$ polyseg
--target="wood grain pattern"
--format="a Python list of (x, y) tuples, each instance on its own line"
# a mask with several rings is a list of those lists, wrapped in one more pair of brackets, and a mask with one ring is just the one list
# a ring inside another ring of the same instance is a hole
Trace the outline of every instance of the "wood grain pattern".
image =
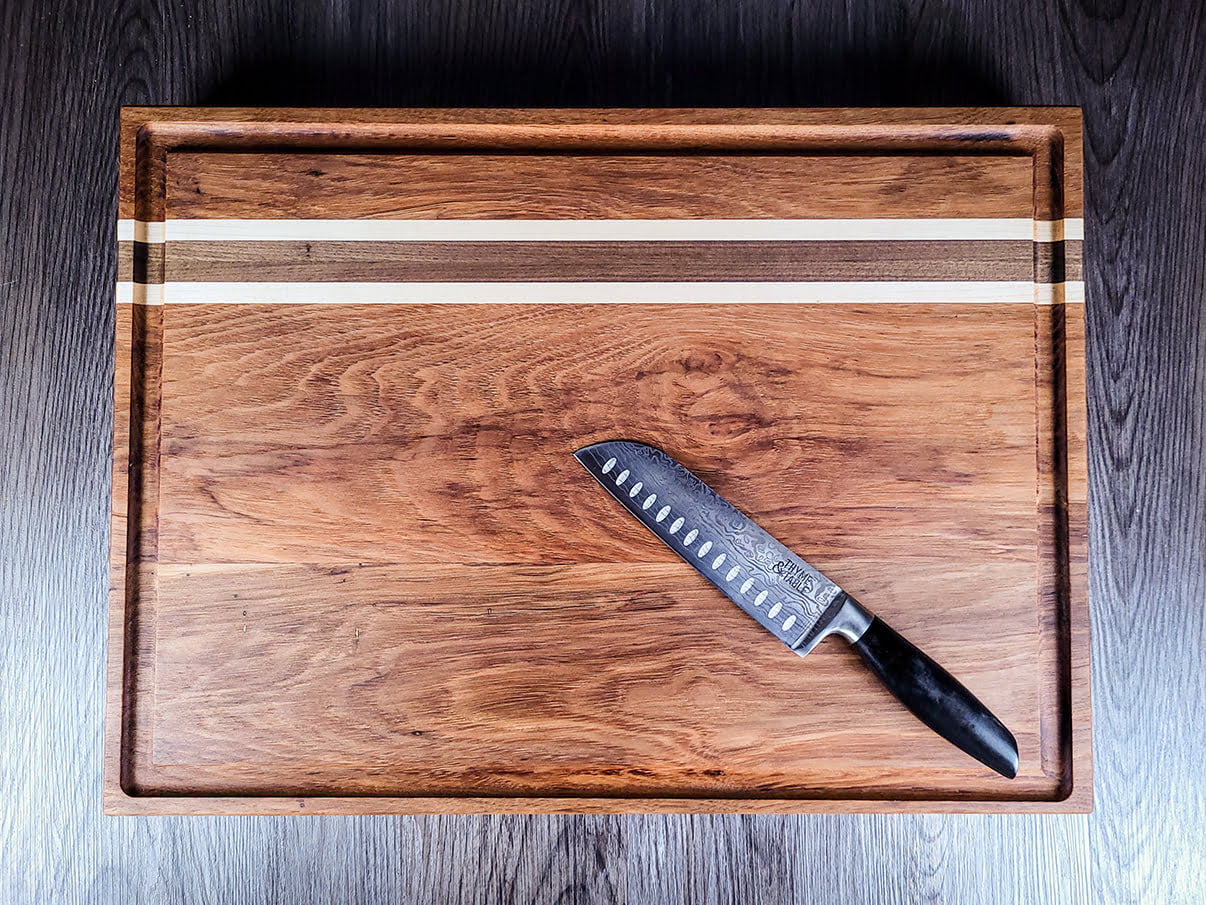
[[(197, 108), (165, 130), (144, 132), (141, 137), (158, 153), (184, 141), (186, 147), (220, 138), (225, 122), (254, 123), (258, 128), (241, 130), (247, 145), (263, 144), (264, 134), (297, 147), (384, 145), (392, 147), (488, 150), (489, 146), (528, 147), (545, 142), (554, 123), (563, 150), (590, 150), (595, 157), (606, 146), (657, 148), (660, 132), (662, 147), (722, 147), (773, 156), (775, 149), (791, 148), (794, 157), (806, 148), (857, 155), (857, 148), (883, 141), (886, 124), (904, 124), (901, 128), (886, 127), (897, 140), (907, 141), (918, 151), (950, 153), (961, 148), (968, 152), (1025, 156), (1051, 138), (1045, 127), (1056, 125), (1062, 132), (1060, 154), (1069, 166), (1062, 185), (1068, 200), (1065, 216), (1082, 217), (1082, 154), (1078, 112), (1069, 109), (1010, 107), (948, 109), (870, 107), (839, 110), (711, 109), (684, 110), (460, 109), (331, 110), (277, 108), (266, 110)], [(122, 161), (120, 217), (135, 217), (134, 160)], [(123, 143), (132, 148), (150, 109), (128, 108), (123, 121)], [(377, 126), (349, 131), (331, 127), (361, 115)], [(280, 122), (304, 124), (286, 139), (278, 126)], [(1031, 191), (1046, 197), (1051, 185), (1031, 182)], [(987, 122), (998, 126), (988, 132), (981, 127)], [(740, 209), (751, 210), (747, 200)]]
[[(636, 246), (628, 242), (375, 242), (371, 241), (171, 242), (139, 249), (139, 254), (163, 257), (140, 264), (133, 247), (121, 248), (122, 257), (134, 263), (124, 279), (146, 281), (148, 268), (163, 267), (165, 281), (221, 281), (243, 269), (266, 281), (459, 281), (492, 280), (574, 281), (596, 279), (601, 272), (618, 281), (696, 280), (830, 281), (873, 280), (1029, 281), (1064, 282), (1064, 244), (1075, 245), (1067, 255), (1078, 263), (1080, 243), (1036, 243), (1029, 241), (870, 241), (848, 242), (663, 242)], [(1065, 278), (1081, 279), (1078, 265)]]
[[(617, 435), (653, 442), (674, 436), (684, 458), (754, 515), (774, 522), (785, 540), (818, 555), (899, 549), (900, 531), (881, 520), (895, 516), (933, 546), (955, 541), (989, 556), (1034, 552), (1034, 306), (737, 306), (702, 308), (698, 306), (408, 306), (405, 318), (374, 306), (191, 306), (165, 307), (164, 397), (173, 400), (162, 425), (163, 477), (159, 558), (169, 562), (247, 561), (532, 562), (673, 560), (671, 554), (639, 530), (616, 531), (613, 504), (589, 482), (569, 453), (583, 445)], [(285, 358), (257, 340), (269, 330), (292, 350)], [(929, 413), (922, 425), (914, 408), (921, 399)], [(868, 513), (856, 522), (842, 516), (849, 508)], [(397, 513), (417, 521), (401, 531)], [(783, 488), (807, 488), (787, 499)]]
[[(0, 897), (11, 902), (466, 902), (609, 902), (989, 901), (1001, 903), (1195, 903), (1206, 879), (1198, 852), (1205, 819), (1199, 757), (1179, 733), (1206, 704), (1193, 639), (1201, 637), (1203, 580), (1201, 319), (1204, 267), (1201, 191), (1201, 9), (1197, 3), (1036, 6), (1021, 3), (871, 6), (798, 4), (575, 6), (562, 4), (294, 5), (216, 0), (188, 6), (77, 2), (0, 5), (0, 70), (11, 89), (0, 111), (0, 218), (11, 241), (0, 244), (0, 349), (0, 599), (0, 737)], [(98, 807), (107, 529), (114, 147), (119, 103), (514, 105), (780, 105), (1068, 103), (1086, 109), (1091, 495), (1097, 806), (1092, 816), (974, 818), (938, 815), (549, 817), (105, 818)]]
[[(764, 641), (756, 625), (699, 581), (685, 583), (675, 564), (592, 565), (479, 568), (468, 583), (463, 566), (160, 566), (160, 598), (174, 603), (156, 618), (153, 761), (135, 779), (145, 792), (290, 795), (487, 796), (681, 798), (808, 797), (869, 772), (856, 797), (979, 796), (987, 785), (982, 768), (950, 758), (939, 740), (894, 704), (836, 643), (806, 662)], [(991, 797), (1041, 798), (1053, 791), (1039, 767), (1038, 693), (1027, 648), (1038, 644), (1037, 625), (990, 661), (967, 643), (971, 633), (955, 625), (932, 631), (914, 602), (930, 598), (933, 571), (949, 564), (935, 557), (909, 569), (864, 559), (857, 563), (866, 589), (895, 588), (885, 603), (1004, 717), (1017, 734), (1029, 768), (1017, 783), (991, 782)], [(1011, 637), (1030, 608), (1032, 570), (1020, 581), (1014, 563), (962, 565), (950, 580), (985, 590), (985, 599), (954, 610), (967, 623)]]
[[(894, 217), (1026, 217), (1032, 214), (1033, 175), (1029, 159), (1009, 156), (947, 156), (922, 159), (910, 156), (725, 155), (617, 156), (447, 154), (441, 155), (202, 153), (173, 151), (167, 186), (167, 203), (173, 218), (238, 219), (278, 218), (499, 219), (690, 218), (861, 217), (881, 215), (886, 208)], [(560, 118), (560, 112), (550, 112), (549, 122)]]
[(524, 110), (484, 116), (471, 111), (448, 111), (441, 120), (419, 115), (407, 120), (401, 110), (386, 118), (371, 111), (341, 111), (342, 120), (318, 119), (304, 111), (274, 111), (257, 120), (219, 109), (181, 119), (166, 111), (132, 108), (125, 111), (127, 156), (138, 154), (124, 173), (131, 201), (121, 214), (145, 221), (162, 221), (168, 201), (168, 158), (181, 149), (254, 150), (272, 146), (308, 151), (380, 148), (406, 154), (437, 152), (445, 154), (623, 154), (627, 156), (715, 153), (730, 155), (861, 155), (889, 146), (892, 154), (925, 157), (964, 153), (1031, 158), (1032, 214), (1035, 220), (1052, 221), (1065, 217), (1064, 195), (1071, 191), (1064, 176), (1066, 145), (1071, 143), (1073, 164), (1079, 160), (1075, 135), (1079, 133), (1079, 116), (1073, 111), (1051, 111), (1042, 123), (1031, 113), (1031, 121), (1002, 123), (1013, 111), (995, 111), (978, 121), (961, 122), (969, 112), (935, 111), (912, 120), (906, 110), (880, 110), (880, 118), (857, 122), (827, 121), (823, 110), (788, 115), (786, 122), (771, 113), (763, 122), (732, 111), (699, 115), (697, 111), (681, 111), (667, 121), (660, 111), (636, 115), (619, 111), (591, 111), (594, 118), (550, 113), (535, 121)]

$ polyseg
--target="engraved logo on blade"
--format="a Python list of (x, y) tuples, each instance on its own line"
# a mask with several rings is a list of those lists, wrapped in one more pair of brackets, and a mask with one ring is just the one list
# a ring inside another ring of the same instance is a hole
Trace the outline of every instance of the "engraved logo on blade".
[(777, 561), (771, 566), (771, 570), (793, 588), (807, 596), (811, 596), (817, 585), (815, 576), (803, 570), (799, 566), (783, 561)]

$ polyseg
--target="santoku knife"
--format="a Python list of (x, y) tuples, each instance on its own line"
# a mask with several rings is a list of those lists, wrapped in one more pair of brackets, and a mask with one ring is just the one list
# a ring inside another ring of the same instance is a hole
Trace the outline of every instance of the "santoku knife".
[(852, 596), (781, 544), (674, 459), (653, 446), (627, 441), (610, 441), (587, 446), (573, 454), (598, 482), (646, 527), (769, 632), (802, 657), (831, 633), (846, 637), (870, 669), (915, 716), (950, 742), (1007, 778), (1016, 776), (1019, 755), (1013, 735), (977, 698), (934, 661), (859, 604)]

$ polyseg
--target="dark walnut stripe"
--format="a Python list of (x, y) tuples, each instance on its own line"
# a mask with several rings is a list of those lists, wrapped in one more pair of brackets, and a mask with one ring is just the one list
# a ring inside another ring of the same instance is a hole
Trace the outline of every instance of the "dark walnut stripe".
[(169, 281), (190, 282), (285, 282), (661, 281), (1035, 281), (1046, 283), (1081, 279), (1080, 242), (1052, 243), (947, 240), (941, 241), (776, 242), (342, 242), (175, 242), (162, 246), (123, 242), (118, 279), (155, 283), (159, 272)]
[(1079, 281), (1083, 279), (1082, 256), (1082, 240), (1053, 243), (1034, 243), (1034, 271), (1036, 283), (1054, 283), (1066, 281)]
[(118, 279), (124, 281), (132, 280), (141, 283), (158, 283), (164, 280), (165, 245), (161, 243), (123, 242), (120, 245), (118, 272)]

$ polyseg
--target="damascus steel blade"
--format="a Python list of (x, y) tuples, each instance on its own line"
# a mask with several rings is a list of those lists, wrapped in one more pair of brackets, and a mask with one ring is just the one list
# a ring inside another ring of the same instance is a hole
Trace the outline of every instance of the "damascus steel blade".
[(573, 455), (624, 508), (753, 619), (803, 657), (824, 634), (848, 597), (840, 587), (785, 547), (678, 462), (653, 446), (629, 441), (608, 441), (583, 448)]

